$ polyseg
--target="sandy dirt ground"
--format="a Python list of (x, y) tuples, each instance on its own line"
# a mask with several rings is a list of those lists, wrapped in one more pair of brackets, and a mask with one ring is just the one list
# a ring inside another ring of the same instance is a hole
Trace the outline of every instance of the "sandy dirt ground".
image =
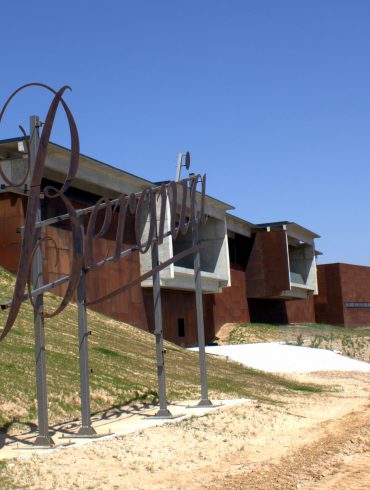
[(260, 404), (256, 402), (225, 408), (221, 411), (159, 427), (155, 427), (126, 436), (97, 441), (84, 446), (67, 448), (22, 461), (18, 459), (10, 462), (8, 470), (13, 480), (10, 488), (44, 489), (221, 489), (370, 489), (370, 375), (365, 373), (308, 373), (288, 375), (292, 378), (337, 387), (335, 391), (318, 394), (302, 394), (281, 398), (273, 405)]

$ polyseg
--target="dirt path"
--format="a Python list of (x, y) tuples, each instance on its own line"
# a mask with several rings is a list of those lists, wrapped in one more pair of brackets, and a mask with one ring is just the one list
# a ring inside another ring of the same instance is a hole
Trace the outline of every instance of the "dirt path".
[(308, 444), (303, 443), (299, 448), (293, 449), (276, 461), (276, 457), (272, 456), (269, 460), (258, 463), (250, 470), (246, 467), (246, 471), (239, 475), (230, 475), (213, 484), (210, 488), (228, 488), (293, 489), (297, 488), (304, 489), (370, 489), (370, 469), (369, 414), (361, 410), (352, 412), (334, 420), (322, 422), (314, 428), (320, 435)]
[(291, 377), (331, 385), (336, 384), (340, 389), (322, 394), (302, 394), (282, 399), (275, 405), (246, 404), (227, 408), (220, 412), (166, 426), (152, 428), (129, 436), (99, 441), (85, 446), (65, 449), (27, 461), (12, 463), (13, 488), (42, 489), (78, 489), (149, 489), (279, 489), (364, 489), (370, 488), (370, 444), (369, 375), (357, 373), (296, 374)]

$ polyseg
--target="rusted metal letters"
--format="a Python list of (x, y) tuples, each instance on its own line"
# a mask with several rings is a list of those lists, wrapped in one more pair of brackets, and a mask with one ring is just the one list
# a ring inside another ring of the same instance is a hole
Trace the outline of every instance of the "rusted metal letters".
[[(197, 175), (175, 182), (164, 183), (156, 187), (147, 187), (141, 193), (123, 194), (113, 201), (104, 196), (93, 206), (83, 209), (75, 209), (66, 192), (71, 185), (78, 169), (79, 157), (79, 137), (75, 120), (63, 97), (69, 87), (65, 86), (57, 91), (46, 85), (39, 83), (30, 83), (19, 88), (9, 97), (0, 113), (0, 124), (12, 99), (20, 92), (31, 87), (40, 87), (49, 91), (54, 95), (43, 125), (35, 164), (30, 180), (25, 224), (22, 229), (23, 239), (16, 282), (12, 300), (1, 306), (9, 309), (5, 325), (0, 336), (0, 340), (4, 339), (14, 324), (23, 301), (28, 298), (33, 302), (33, 297), (67, 281), (68, 283), (65, 294), (56, 310), (52, 312), (43, 311), (42, 315), (46, 318), (54, 317), (66, 307), (75, 294), (82, 269), (86, 273), (135, 252), (146, 254), (154, 243), (161, 244), (166, 236), (171, 236), (175, 240), (179, 234), (186, 234), (191, 226), (193, 231), (206, 222), (205, 207), (205, 198), (206, 176)], [(71, 224), (73, 250), (70, 271), (68, 275), (33, 291), (28, 287), (28, 295), (25, 291), (29, 280), (35, 248), (41, 246), (40, 242), (48, 237), (35, 241), (37, 229), (68, 219)], [(45, 199), (61, 199), (66, 209), (66, 214), (43, 220), (37, 222), (37, 213), (41, 190), (41, 181), (46, 163), (48, 145), (56, 113), (61, 104), (68, 121), (71, 143), (70, 158), (66, 178), (59, 189), (53, 186), (48, 186), (43, 189)], [(87, 306), (99, 303), (108, 299), (139, 283), (187, 255), (191, 255), (209, 244), (205, 242), (201, 242), (159, 264), (145, 274), (99, 298), (93, 298), (86, 301)], [(115, 243), (114, 254), (102, 260), (97, 261), (94, 256), (93, 241), (104, 236), (111, 226), (113, 212), (118, 213), (118, 221), (115, 232)], [(128, 214), (135, 216), (135, 245), (123, 251), (123, 240)], [(24, 176), (20, 182), (13, 182), (5, 175), (0, 163), (0, 174), (7, 185), (13, 188), (22, 188), (27, 180), (30, 169), (29, 162)], [(80, 218), (83, 214), (89, 216), (85, 234), (80, 225)], [(97, 218), (100, 212), (105, 213), (101, 227), (97, 230)], [(166, 210), (169, 206), (170, 213), (169, 224), (166, 231)], [(29, 148), (29, 143), (24, 129), (20, 126), (21, 131)]]

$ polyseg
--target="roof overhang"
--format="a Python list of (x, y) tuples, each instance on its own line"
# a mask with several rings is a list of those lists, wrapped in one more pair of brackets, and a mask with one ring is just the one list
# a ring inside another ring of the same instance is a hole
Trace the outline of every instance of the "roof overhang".
[[(148, 187), (155, 187), (155, 183), (80, 153), (79, 165), (76, 176), (73, 181), (73, 187), (91, 193), (111, 198), (115, 198), (122, 194), (128, 194), (132, 192), (139, 192)], [(54, 143), (50, 142), (48, 146), (48, 150), (44, 174), (44, 178), (58, 182), (63, 182), (67, 174), (70, 155), (70, 149)], [(18, 149), (18, 143), (25, 139), (22, 137), (4, 140), (0, 140), (0, 159), (17, 159), (22, 158), (26, 155)], [(207, 195), (205, 203), (205, 210), (206, 214), (220, 219), (224, 219), (225, 212), (234, 209), (234, 207), (217, 199)]]
[(299, 237), (306, 237), (312, 240), (316, 238), (320, 238), (320, 235), (319, 235), (304, 227), (294, 222), (284, 221), (279, 222), (274, 222), (258, 224), (254, 225), (255, 230), (264, 230), (268, 231), (275, 230), (285, 230), (288, 232), (288, 236), (291, 236), (300, 239)]

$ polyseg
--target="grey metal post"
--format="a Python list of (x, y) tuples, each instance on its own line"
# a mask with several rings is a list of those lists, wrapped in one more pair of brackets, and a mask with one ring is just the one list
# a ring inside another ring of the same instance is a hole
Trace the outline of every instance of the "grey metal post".
[[(155, 327), (154, 331), (156, 342), (156, 351), (157, 369), (158, 385), (160, 409), (154, 416), (164, 418), (172, 418), (172, 414), (167, 407), (166, 384), (163, 340), (162, 313), (160, 283), (160, 276), (159, 272), (153, 273), (153, 293), (154, 307)], [(157, 267), (159, 258), (158, 253), (158, 242), (154, 241), (151, 246), (152, 262), (152, 267)]]
[[(200, 251), (198, 250), (194, 255), (194, 268), (195, 290), (196, 303), (197, 323), (197, 327), (199, 351), (200, 378), (201, 382), (201, 399), (197, 406), (201, 407), (212, 406), (212, 402), (208, 399), (208, 394), (207, 376), (206, 365), (205, 342), (204, 325), (203, 308), (201, 278), (201, 272)], [(194, 227), (192, 232), (193, 246), (198, 245), (199, 241), (198, 234), (198, 229)]]
[(179, 181), (181, 176), (182, 158), (183, 157), (182, 153), (179, 153), (178, 155), (178, 159), (176, 169), (176, 174), (175, 181), (177, 182)]
[[(80, 376), (81, 417), (81, 426), (77, 434), (82, 437), (90, 437), (96, 435), (96, 431), (91, 425), (90, 400), (90, 396), (89, 379), (90, 373), (88, 355), (88, 339), (89, 333), (87, 329), (86, 293), (86, 274), (85, 269), (83, 266), (82, 268), (77, 290), (78, 321), (79, 341), (79, 354)], [(82, 238), (84, 235), (84, 217), (80, 216), (80, 226)]]
[[(43, 308), (43, 294), (39, 294), (35, 299), (34, 316), (35, 350), (36, 374), (37, 401), (38, 409), (38, 435), (35, 441), (35, 445), (48, 446), (55, 444), (49, 434), (48, 417), (47, 387), (46, 380), (46, 363), (45, 340), (44, 321), (41, 315)], [(39, 132), (40, 122), (38, 116), (30, 116), (30, 170), (32, 175), (35, 165), (39, 143)], [(32, 268), (32, 274), (33, 288), (35, 289), (43, 285), (42, 253), (39, 246), (35, 253)], [(35, 245), (39, 238), (42, 230), (38, 228), (35, 233)], [(36, 222), (41, 220), (41, 209), (39, 205), (36, 218)]]

